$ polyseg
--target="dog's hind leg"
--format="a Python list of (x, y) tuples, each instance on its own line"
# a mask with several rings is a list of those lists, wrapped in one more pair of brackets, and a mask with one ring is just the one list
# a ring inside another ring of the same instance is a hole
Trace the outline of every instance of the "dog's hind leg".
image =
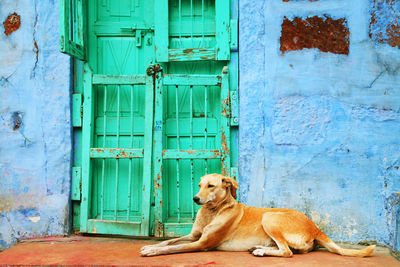
[(272, 238), (275, 242), (278, 248), (270, 247), (259, 247), (252, 251), (252, 254), (256, 256), (271, 256), (290, 257), (294, 254), (289, 247), (288, 243), (284, 237), (282, 233), (279, 219), (275, 213), (265, 213), (262, 220), (262, 226), (264, 230), (270, 238)]
[(258, 246), (254, 248), (256, 249), (250, 249), (251, 253), (255, 256), (270, 256), (287, 257), (291, 257), (293, 254), (288, 245), (286, 241), (278, 235), (272, 236), (271, 234), (271, 238), (277, 243), (278, 248), (274, 247), (268, 247)]

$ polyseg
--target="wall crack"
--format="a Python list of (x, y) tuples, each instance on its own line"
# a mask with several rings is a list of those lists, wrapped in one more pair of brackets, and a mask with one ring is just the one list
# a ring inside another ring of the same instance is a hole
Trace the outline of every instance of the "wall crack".
[(35, 18), (33, 28), (33, 44), (34, 46), (33, 51), (35, 54), (35, 62), (30, 75), (31, 79), (35, 77), (36, 75), (36, 71), (39, 59), (39, 48), (37, 43), (36, 32), (37, 34), (38, 17), (37, 4), (35, 0)]

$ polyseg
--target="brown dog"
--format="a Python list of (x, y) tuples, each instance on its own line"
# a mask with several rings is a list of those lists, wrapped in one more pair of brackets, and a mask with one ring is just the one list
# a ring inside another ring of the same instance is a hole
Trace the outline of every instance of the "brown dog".
[(328, 251), (342, 255), (363, 257), (372, 255), (375, 246), (370, 246), (362, 250), (346, 249), (340, 247), (319, 230), (315, 224), (305, 215), (299, 211), (287, 209), (263, 208), (249, 207), (235, 201), (238, 184), (234, 179), (217, 174), (210, 174), (202, 177), (199, 184), (200, 190), (193, 199), (198, 204), (202, 206), (198, 213), (191, 232), (189, 235), (155, 244), (141, 247), (141, 256), (152, 256), (175, 253), (210, 250), (214, 249), (224, 251), (249, 251), (256, 256), (276, 256), (289, 257), (296, 253), (306, 253), (314, 249), (315, 245), (318, 244), (328, 249)]

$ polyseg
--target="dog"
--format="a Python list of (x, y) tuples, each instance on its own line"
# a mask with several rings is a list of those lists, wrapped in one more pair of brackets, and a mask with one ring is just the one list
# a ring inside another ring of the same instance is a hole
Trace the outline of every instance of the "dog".
[(322, 232), (318, 228), (306, 215), (298, 211), (289, 209), (250, 207), (236, 201), (236, 192), (239, 184), (232, 178), (223, 176), (219, 174), (209, 174), (202, 177), (199, 186), (199, 191), (193, 198), (195, 203), (202, 206), (198, 212), (191, 233), (185, 236), (142, 247), (140, 252), (142, 256), (152, 256), (176, 253), (213, 250), (226, 251), (248, 251), (255, 256), (267, 256), (290, 257), (295, 253), (306, 253), (311, 251), (318, 245), (325, 247), (328, 251), (341, 255), (363, 257), (372, 255), (376, 246), (370, 246), (362, 250), (346, 249), (339, 246)]

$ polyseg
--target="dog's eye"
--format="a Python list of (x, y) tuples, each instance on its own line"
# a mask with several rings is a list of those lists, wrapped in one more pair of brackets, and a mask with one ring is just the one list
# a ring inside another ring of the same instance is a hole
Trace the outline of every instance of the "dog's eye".
[(211, 188), (215, 186), (210, 184), (209, 183), (208, 188)]

